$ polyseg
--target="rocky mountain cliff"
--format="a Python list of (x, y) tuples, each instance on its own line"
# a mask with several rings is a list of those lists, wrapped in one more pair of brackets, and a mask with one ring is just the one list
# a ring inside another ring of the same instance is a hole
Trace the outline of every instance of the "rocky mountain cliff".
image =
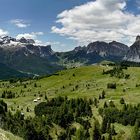
[(121, 43), (114, 41), (113, 41), (109, 43), (96, 41), (96, 42), (91, 43), (86, 46), (82, 47), (81, 46), (77, 47), (73, 50), (69, 52), (59, 54), (62, 58), (68, 61), (78, 61), (83, 62), (87, 64), (91, 64), (99, 62), (103, 60), (109, 60), (114, 61), (123, 60), (121, 59), (125, 56), (129, 49), (129, 47)]
[(140, 37), (139, 34), (136, 38), (136, 39), (133, 45), (131, 46), (130, 47), (130, 48), (127, 54), (124, 58), (124, 60), (135, 62), (140, 62)]
[(34, 42), (35, 44), (34, 40), (30, 39), (20, 38), (22, 39), (18, 40), (14, 38), (6, 36), (7, 37), (4, 37), (0, 38), (0, 63), (6, 64), (7, 66), (12, 68), (16, 70), (23, 71), (28, 73), (39, 74), (50, 74), (62, 69), (62, 66), (58, 65), (58, 63), (57, 63), (59, 59), (58, 58), (55, 54), (50, 45), (48, 46), (43, 46), (35, 45)]
[(29, 73), (41, 75), (44, 74), (51, 74), (57, 71), (62, 69), (66, 66), (72, 63), (74, 64), (85, 65), (97, 63), (103, 60), (120, 61), (125, 60), (129, 61), (140, 62), (140, 36), (137, 36), (135, 42), (130, 48), (126, 45), (119, 42), (113, 41), (109, 43), (98, 41), (90, 43), (86, 46), (81, 47), (81, 46), (77, 47), (71, 51), (67, 52), (55, 52), (52, 50), (50, 45), (46, 46), (44, 46), (36, 45), (34, 40), (30, 39), (22, 38), (18, 40), (14, 38), (7, 36), (0, 38), (0, 63), (1, 63), (15, 70), (24, 72), (25, 73)]

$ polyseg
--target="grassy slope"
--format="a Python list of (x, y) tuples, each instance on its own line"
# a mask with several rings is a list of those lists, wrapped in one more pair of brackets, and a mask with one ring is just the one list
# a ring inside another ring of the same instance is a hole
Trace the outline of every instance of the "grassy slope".
[(19, 77), (23, 77), (27, 76), (27, 75), (20, 72), (9, 67), (5, 65), (0, 63), (0, 80), (8, 79), (13, 78)]
[(24, 140), (22, 138), (15, 136), (11, 133), (3, 130), (1, 128), (0, 130), (0, 140)]
[[(73, 69), (71, 69), (59, 72), (58, 75), (54, 75), (49, 77), (38, 80), (34, 80), (25, 82), (27, 84), (28, 82), (27, 88), (23, 88), (23, 85), (18, 84), (18, 83), (11, 85), (8, 84), (10, 83), (5, 83), (5, 87), (0, 84), (1, 85), (0, 92), (4, 90), (11, 90), (18, 93), (16, 94), (20, 96), (20, 97), (13, 99), (5, 99), (9, 106), (10, 109), (11, 107), (16, 110), (19, 109), (23, 109), (23, 111), (27, 116), (30, 115), (34, 116), (33, 108), (38, 103), (34, 103), (33, 100), (37, 98), (39, 96), (38, 92), (43, 95), (43, 96), (39, 102), (46, 100), (44, 98), (45, 93), (49, 98), (55, 97), (60, 95), (63, 96), (67, 96), (70, 98), (75, 98), (80, 97), (87, 98), (91, 98), (98, 97), (104, 89), (106, 92), (106, 97), (104, 100), (100, 100), (99, 107), (103, 106), (103, 105), (105, 101), (114, 100), (115, 104), (119, 107), (121, 107), (120, 103), (119, 102), (120, 98), (123, 97), (127, 103), (133, 103), (131, 104), (139, 103), (140, 92), (139, 94), (140, 87), (136, 87), (136, 83), (140, 83), (140, 68), (130, 68), (125, 72), (131, 74), (130, 79), (128, 79), (128, 80), (115, 78), (108, 75), (102, 75), (102, 70), (104, 69), (108, 69), (108, 67), (98, 66), (87, 66), (89, 67), (84, 67)], [(125, 132), (122, 138), (119, 139), (122, 139), (127, 138), (130, 134), (126, 136), (126, 132), (132, 131), (132, 127), (127, 127), (117, 124), (115, 125), (117, 130), (120, 134), (123, 130)], [(107, 83), (109, 83), (110, 82), (116, 82), (117, 84), (117, 89), (115, 90), (107, 89)], [(94, 106), (93, 109), (94, 116), (98, 118), (101, 123), (101, 117), (98, 116), (98, 111)], [(26, 112), (27, 107), (31, 108), (31, 112)], [(37, 87), (34, 87), (34, 83), (37, 83)], [(126, 92), (123, 92), (123, 89), (127, 89)], [(21, 89), (23, 90), (23, 93), (20, 93)], [(77, 90), (75, 87), (78, 86)], [(34, 96), (36, 93), (36, 97)]]

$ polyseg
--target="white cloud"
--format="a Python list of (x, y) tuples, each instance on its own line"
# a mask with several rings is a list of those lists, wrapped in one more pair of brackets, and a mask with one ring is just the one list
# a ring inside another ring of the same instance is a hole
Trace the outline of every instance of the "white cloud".
[(44, 42), (40, 40), (35, 40), (35, 45), (45, 46), (50, 45), (52, 44), (49, 42)]
[(18, 34), (16, 37), (16, 39), (21, 39), (23, 37), (27, 39), (33, 39), (35, 41), (35, 45), (43, 45), (44, 46), (49, 45), (45, 43), (39, 40), (38, 41), (38, 36), (44, 35), (44, 33), (42, 32), (34, 32), (30, 33)]
[(76, 40), (80, 43), (85, 43), (85, 44), (89, 42), (98, 40), (107, 41), (115, 40), (130, 44), (133, 39), (131, 38), (133, 37), (140, 33), (140, 15), (135, 15), (131, 13), (126, 12), (125, 9), (127, 5), (126, 0), (97, 0), (95, 1), (86, 3), (86, 4), (79, 6), (77, 6), (70, 10), (66, 10), (59, 14), (57, 17), (58, 18), (56, 22), (57, 24), (61, 24), (61, 27), (55, 26), (52, 27), (52, 32), (55, 33), (59, 34), (63, 36), (67, 36), (68, 38)]
[(0, 29), (0, 36), (3, 36), (1, 37), (8, 35), (9, 34), (8, 31), (4, 31), (3, 29)]
[(27, 39), (35, 39), (36, 37), (34, 34), (26, 33), (22, 34), (18, 34), (16, 38), (17, 39), (21, 39), (23, 37)]
[(43, 32), (34, 32), (30, 33), (18, 34), (16, 37), (16, 39), (21, 39), (23, 37), (27, 39), (37, 39), (37, 37), (44, 34)]
[(34, 32), (30, 33), (18, 34), (16, 37), (16, 39), (21, 39), (23, 37), (27, 39), (33, 39), (35, 42), (34, 46), (35, 45), (45, 46), (50, 45), (61, 45), (61, 43), (59, 42), (46, 42), (39, 40), (38, 41), (38, 36), (44, 35), (44, 33), (42, 32)]
[(16, 36), (16, 40), (17, 38), (18, 40), (22, 38), (23, 37), (27, 39), (33, 39), (35, 41), (34, 45), (45, 46), (51, 45), (54, 49), (58, 51), (62, 51), (61, 47), (62, 48), (65, 48), (66, 46), (66, 44), (64, 44), (58, 41), (46, 41), (48, 42), (40, 40), (39, 41), (38, 36), (44, 35), (44, 33), (42, 32), (34, 32), (30, 33), (19, 34)]
[(11, 20), (10, 22), (19, 28), (25, 28), (31, 25), (28, 23), (26, 23), (28, 22), (21, 19), (13, 19), (15, 20)]
[(61, 43), (59, 42), (51, 42), (47, 41), (49, 42), (44, 42), (40, 40), (35, 40), (35, 45), (39, 45), (43, 46), (52, 45), (52, 46), (55, 45), (61, 45)]

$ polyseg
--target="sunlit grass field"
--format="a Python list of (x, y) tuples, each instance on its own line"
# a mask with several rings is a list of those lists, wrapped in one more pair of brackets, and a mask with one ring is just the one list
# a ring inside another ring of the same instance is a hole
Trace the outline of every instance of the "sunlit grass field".
[[(66, 96), (69, 98), (81, 98), (94, 99), (96, 96), (97, 100), (104, 89), (106, 94), (104, 99), (100, 100), (98, 107), (103, 107), (105, 101), (109, 103), (109, 100), (113, 100), (115, 104), (119, 109), (123, 106), (120, 103), (120, 99), (123, 97), (126, 103), (131, 104), (136, 104), (140, 103), (140, 86), (136, 87), (136, 85), (140, 84), (140, 68), (136, 67), (131, 67), (123, 71), (127, 74), (131, 74), (129, 79), (125, 79), (121, 78), (121, 79), (114, 77), (110, 77), (110, 75), (104, 75), (102, 74), (103, 70), (111, 69), (111, 67), (99, 65), (96, 66), (87, 66), (61, 71), (51, 76), (43, 78), (36, 80), (29, 80), (21, 83), (19, 82), (14, 83), (10, 84), (9, 82), (0, 82), (0, 93), (1, 95), (4, 90), (11, 90), (11, 91), (16, 93), (16, 98), (10, 99), (4, 99), (4, 100), (8, 105), (9, 111), (10, 109), (13, 113), (17, 110), (20, 110), (24, 113), (26, 117), (29, 116), (34, 116), (34, 109), (35, 105), (43, 101), (46, 101), (45, 96), (46, 95), (48, 99), (51, 98), (59, 96)], [(119, 137), (119, 133), (121, 135), (119, 139), (126, 139), (128, 135), (127, 133), (132, 131), (132, 127), (130, 126), (123, 126), (119, 124), (115, 124), (115, 128), (118, 133), (117, 137)], [(101, 123), (102, 119), (99, 115), (98, 110), (99, 109), (93, 106), (92, 105), (93, 115), (93, 116), (97, 118)], [(114, 81), (117, 85), (117, 89), (108, 89), (107, 86), (108, 83), (113, 83)], [(40, 98), (41, 99), (36, 101), (38, 102), (33, 102), (38, 98)], [(28, 113), (27, 111), (27, 107), (28, 107), (30, 111)], [(128, 134), (131, 135), (131, 133)], [(53, 133), (54, 129), (52, 132)]]

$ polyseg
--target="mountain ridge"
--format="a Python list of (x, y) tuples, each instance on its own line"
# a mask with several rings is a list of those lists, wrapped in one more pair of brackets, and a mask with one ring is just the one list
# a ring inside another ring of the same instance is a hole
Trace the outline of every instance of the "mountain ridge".
[(113, 41), (108, 43), (101, 41), (98, 41), (90, 43), (86, 46), (81, 47), (81, 46), (74, 48), (72, 51), (60, 53), (59, 54), (64, 60), (69, 61), (73, 61), (78, 62), (76, 61), (83, 62), (85, 63), (83, 64), (90, 64), (97, 63), (103, 60), (120, 61), (121, 61), (129, 49), (128, 46), (119, 42)]
[(136, 38), (135, 42), (133, 42), (135, 43), (131, 45), (129, 50), (124, 59), (125, 60), (132, 62), (140, 62), (140, 38), (139, 34)]
[(0, 63), (6, 64), (6, 65), (19, 71), (30, 72), (30, 73), (42, 75), (46, 74), (50, 74), (62, 69), (63, 67), (56, 63), (58, 60), (58, 59), (53, 50), (52, 50), (50, 45), (46, 46), (35, 45), (33, 40), (29, 39), (22, 38), (19, 40), (7, 36), (0, 39)]
[(136, 53), (139, 58), (140, 56), (140, 36), (137, 36), (135, 42), (130, 48), (126, 45), (122, 43), (115, 41), (109, 42), (109, 43), (102, 41), (97, 41), (89, 43), (87, 46), (79, 46), (70, 51), (66, 52), (56, 52), (52, 50), (51, 45), (44, 46), (35, 44), (35, 41), (32, 39), (27, 39), (23, 37), (19, 39), (17, 39), (7, 36), (0, 38), (0, 63), (2, 63), (18, 71), (22, 71), (26, 73), (31, 73), (39, 75), (42, 75), (51, 74), (63, 69), (69, 65), (70, 64), (72, 64), (76, 66), (86, 65), (90, 65), (105, 60), (117, 62), (118, 61), (127, 60), (134, 61), (138, 59), (132, 59), (132, 58)]

